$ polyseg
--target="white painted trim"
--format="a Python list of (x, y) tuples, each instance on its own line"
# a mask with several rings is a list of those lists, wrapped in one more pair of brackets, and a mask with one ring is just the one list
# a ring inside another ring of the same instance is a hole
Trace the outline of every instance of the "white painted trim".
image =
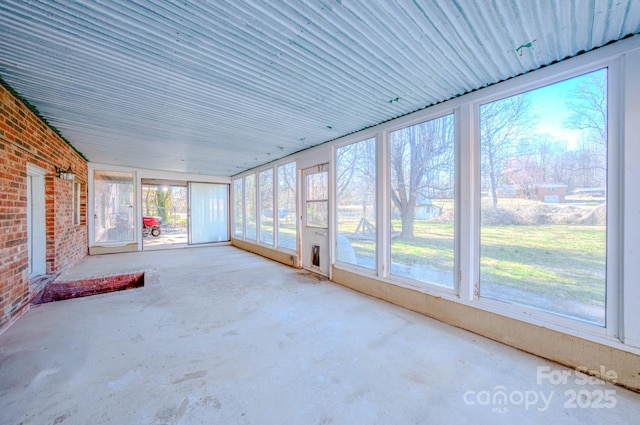
[(277, 167), (273, 166), (272, 170), (272, 211), (273, 221), (272, 232), (273, 232), (271, 248), (277, 249), (279, 242), (278, 238), (280, 215), (279, 207), (277, 197), (278, 176)]
[(333, 266), (337, 261), (337, 200), (335, 199), (337, 195), (336, 184), (336, 166), (337, 162), (336, 157), (336, 147), (331, 145), (330, 156), (330, 161), (328, 165), (328, 197), (327, 201), (328, 205), (328, 226), (327, 230), (328, 234), (329, 261), (328, 274), (328, 278), (332, 280)]
[(30, 175), (40, 175), (45, 176), (49, 174), (54, 174), (54, 173), (48, 170), (37, 165), (31, 163), (27, 163), (27, 173)]
[(32, 268), (29, 277), (46, 274), (46, 205), (45, 176), (51, 172), (33, 164), (27, 163), (27, 176), (31, 177), (30, 194), (30, 198), (28, 202), (31, 209), (29, 216), (31, 222), (28, 226), (28, 241), (31, 245), (31, 251), (32, 257), (30, 260)]
[(477, 224), (476, 213), (477, 209), (476, 181), (478, 181), (476, 175), (477, 168), (472, 159), (476, 153), (474, 109), (469, 103), (457, 107), (455, 114), (456, 144), (456, 213), (457, 219), (456, 223), (457, 259), (457, 287), (460, 298), (464, 300), (472, 300), (474, 296), (474, 284), (477, 280), (475, 255), (477, 255), (476, 242)]
[(377, 208), (376, 226), (377, 230), (377, 268), (378, 276), (385, 278), (389, 275), (390, 267), (390, 206), (389, 183), (390, 179), (389, 162), (385, 159), (389, 156), (388, 135), (387, 131), (378, 131), (376, 139), (376, 157), (377, 175), (377, 192), (376, 196)]
[(623, 106), (622, 121), (623, 159), (621, 168), (623, 173), (622, 187), (623, 195), (622, 209), (623, 223), (621, 231), (623, 235), (621, 255), (623, 268), (621, 276), (622, 288), (622, 299), (620, 304), (621, 338), (625, 344), (640, 348), (640, 310), (637, 305), (640, 298), (640, 237), (640, 190), (638, 186), (640, 182), (640, 167), (638, 163), (640, 156), (640, 72), (640, 50), (635, 50), (625, 55), (622, 73), (624, 84), (621, 97)]
[(243, 200), (244, 222), (244, 239), (258, 244), (258, 236), (259, 230), (257, 226), (258, 222), (257, 213), (258, 215), (257, 198), (253, 200), (256, 207), (256, 238), (252, 239), (247, 237), (247, 229), (248, 225), (247, 214), (247, 207), (246, 202), (247, 192), (247, 184), (246, 179), (253, 175), (254, 183), (254, 199), (257, 195), (258, 181), (257, 172), (250, 173), (243, 176)]
[(620, 299), (622, 295), (622, 257), (620, 248), (624, 237), (622, 230), (622, 213), (623, 209), (622, 180), (623, 165), (622, 148), (621, 113), (622, 109), (621, 105), (623, 81), (622, 67), (619, 58), (608, 64), (607, 77), (607, 126), (607, 200), (606, 274), (605, 327), (606, 333), (609, 337), (618, 338), (622, 335), (620, 327)]
[(118, 166), (90, 162), (88, 164), (89, 170), (94, 169), (112, 171), (135, 172), (137, 175), (139, 180), (146, 179), (157, 179), (176, 180), (191, 181), (207, 183), (230, 183), (232, 179), (231, 177), (223, 176), (215, 176), (200, 174), (186, 173), (182, 173), (130, 167)]

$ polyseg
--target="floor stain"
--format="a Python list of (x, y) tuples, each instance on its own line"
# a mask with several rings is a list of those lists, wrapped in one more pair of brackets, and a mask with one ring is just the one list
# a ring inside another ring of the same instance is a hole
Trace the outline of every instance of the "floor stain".
[(176, 384), (181, 383), (186, 381), (200, 378), (204, 377), (207, 373), (207, 370), (201, 370), (186, 374), (182, 377), (174, 381), (173, 384)]
[(183, 400), (176, 413), (173, 422), (173, 424), (177, 424), (179, 420), (183, 417), (189, 404), (189, 400), (186, 396)]

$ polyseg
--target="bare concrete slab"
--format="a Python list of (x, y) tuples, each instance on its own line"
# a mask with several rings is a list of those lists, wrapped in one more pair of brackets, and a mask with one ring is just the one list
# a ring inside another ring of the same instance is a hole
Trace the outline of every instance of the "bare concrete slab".
[(293, 424), (528, 424), (551, 423), (576, 424), (632, 424), (640, 418), (640, 394), (589, 378), (542, 359), (349, 290), (305, 272), (290, 268), (228, 246), (108, 255), (87, 258), (65, 278), (144, 270), (158, 274), (158, 283), (138, 289), (45, 304), (31, 310), (0, 337), (0, 424)]

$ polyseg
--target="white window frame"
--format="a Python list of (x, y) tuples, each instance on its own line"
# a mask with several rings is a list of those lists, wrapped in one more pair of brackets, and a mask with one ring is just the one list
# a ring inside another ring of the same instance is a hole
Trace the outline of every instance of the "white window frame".
[[(430, 293), (452, 296), (458, 298), (460, 290), (459, 278), (460, 248), (460, 230), (459, 206), (461, 202), (459, 178), (460, 169), (459, 160), (459, 154), (460, 136), (458, 131), (459, 119), (456, 109), (452, 109), (447, 105), (437, 105), (437, 106), (416, 114), (412, 119), (400, 120), (384, 130), (384, 152), (385, 182), (384, 195), (386, 204), (382, 206), (385, 210), (386, 216), (385, 230), (389, 236), (386, 241), (387, 245), (384, 259), (385, 269), (384, 279), (393, 282), (399, 282), (405, 286), (415, 288)], [(390, 133), (444, 117), (453, 114), (454, 124), (454, 172), (455, 176), (454, 199), (454, 266), (452, 271), (453, 275), (453, 288), (448, 288), (443, 286), (391, 274), (391, 241), (390, 236), (391, 224), (391, 200), (390, 193), (391, 189), (390, 150)]]
[[(330, 226), (330, 230), (333, 236), (335, 243), (333, 251), (335, 256), (335, 260), (332, 264), (337, 268), (349, 271), (355, 271), (364, 275), (378, 275), (380, 269), (385, 269), (380, 260), (380, 246), (381, 223), (379, 217), (380, 210), (379, 206), (380, 192), (380, 153), (379, 146), (381, 143), (381, 134), (378, 132), (366, 132), (358, 134), (356, 139), (350, 138), (343, 142), (335, 145), (332, 150), (331, 173), (335, 177), (332, 182), (333, 187), (330, 187), (330, 192), (334, 194), (332, 213), (332, 222), (336, 225)], [(337, 152), (340, 148), (369, 140), (374, 139), (376, 154), (375, 160), (376, 180), (375, 185), (376, 189), (375, 198), (376, 224), (376, 251), (375, 256), (376, 266), (372, 268), (363, 267), (356, 264), (342, 262), (337, 260), (338, 220), (338, 210), (339, 204), (338, 199), (337, 180), (338, 176), (337, 167)]]
[[(244, 220), (245, 222), (244, 205), (244, 177), (239, 177), (237, 178), (233, 178), (231, 183), (232, 191), (232, 210), (233, 214), (232, 217), (233, 229), (232, 238), (239, 239), (244, 239), (245, 233)], [(240, 181), (240, 188), (239, 195), (241, 199), (240, 206), (240, 214), (242, 218), (241, 235), (236, 237), (236, 225), (238, 224), (236, 221), (236, 190), (236, 181)]]
[(266, 172), (271, 171), (272, 188), (271, 192), (272, 208), (272, 218), (274, 221), (272, 231), (275, 231), (276, 212), (274, 210), (275, 203), (274, 196), (274, 184), (273, 180), (275, 173), (273, 167), (262, 169), (256, 173), (257, 177), (256, 183), (257, 207), (257, 241), (262, 244), (269, 247), (274, 247), (276, 237), (274, 232), (273, 238), (271, 243), (262, 241), (261, 235), (262, 229), (262, 209), (263, 211), (261, 186), (262, 182), (262, 177)]
[[(278, 218), (274, 220), (274, 248), (278, 249), (285, 252), (296, 252), (298, 243), (298, 219), (295, 220), (296, 226), (296, 249), (295, 249), (280, 246), (279, 217), (280, 206), (279, 201), (279, 187), (280, 167), (284, 167), (293, 164), (294, 172), (296, 179), (295, 185), (296, 189), (295, 197), (296, 199), (295, 205), (298, 206), (299, 193), (298, 192), (297, 164), (295, 160), (290, 160), (292, 159), (287, 157), (288, 161), (276, 164), (274, 167), (274, 210), (277, 211)], [(300, 214), (296, 209), (296, 216)]]
[[(258, 177), (257, 173), (250, 173), (243, 176), (243, 202), (244, 224), (244, 240), (259, 242), (259, 225), (258, 202)], [(248, 234), (247, 230), (249, 222), (248, 221), (248, 215), (246, 202), (247, 200), (247, 185), (246, 178), (253, 176), (254, 184), (254, 202), (256, 217), (255, 216), (256, 235), (255, 239), (252, 239), (247, 236)]]
[[(475, 171), (470, 186), (475, 190), (469, 195), (473, 197), (475, 228), (473, 237), (474, 251), (472, 299), (474, 304), (486, 310), (540, 324), (549, 323), (609, 339), (617, 339), (619, 335), (619, 315), (618, 308), (621, 289), (618, 284), (620, 264), (618, 252), (618, 245), (621, 238), (621, 227), (617, 211), (621, 210), (622, 204), (618, 194), (620, 186), (619, 171), (621, 165), (619, 152), (620, 148), (619, 128), (620, 122), (618, 103), (620, 102), (620, 60), (613, 59), (593, 62), (577, 67), (571, 67), (566, 72), (545, 73), (537, 78), (531, 78), (519, 84), (515, 81), (511, 84), (506, 84), (502, 90), (488, 90), (492, 93), (476, 98), (472, 104), (473, 112), (473, 153), (470, 157), (472, 162), (468, 167)], [(513, 304), (503, 301), (481, 297), (478, 288), (480, 280), (480, 266), (479, 262), (480, 246), (480, 105), (533, 90), (599, 70), (607, 67), (608, 85), (607, 93), (608, 99), (608, 140), (607, 177), (608, 181), (607, 208), (606, 292), (605, 311), (605, 325), (601, 326), (541, 310), (521, 304)]]

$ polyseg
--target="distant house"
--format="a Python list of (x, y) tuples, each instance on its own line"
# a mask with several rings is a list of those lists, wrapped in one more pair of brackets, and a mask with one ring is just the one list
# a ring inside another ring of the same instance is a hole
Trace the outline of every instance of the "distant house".
[(530, 186), (530, 194), (526, 189), (529, 187), (525, 185), (503, 185), (497, 188), (496, 191), (498, 198), (515, 198), (536, 200), (540, 202), (551, 203), (564, 203), (567, 189), (567, 185), (559, 183), (541, 183)]
[(538, 201), (548, 203), (564, 203), (567, 189), (567, 185), (558, 183), (544, 183), (540, 184), (534, 185), (534, 193)]
[(418, 197), (416, 204), (415, 215), (415, 219), (428, 219), (437, 216), (441, 214), (441, 208), (437, 206), (433, 205), (433, 201), (431, 199), (422, 197)]
[[(428, 219), (439, 216), (442, 212), (442, 208), (438, 206), (434, 205), (431, 199), (422, 197), (418, 197), (416, 201), (415, 212), (414, 218), (423, 220)], [(397, 206), (393, 205), (392, 210), (392, 216), (395, 220), (401, 218), (401, 214)]]
[(573, 195), (575, 195), (581, 197), (605, 197), (606, 195), (606, 188), (602, 187), (598, 187), (594, 188), (578, 188), (573, 191)]

